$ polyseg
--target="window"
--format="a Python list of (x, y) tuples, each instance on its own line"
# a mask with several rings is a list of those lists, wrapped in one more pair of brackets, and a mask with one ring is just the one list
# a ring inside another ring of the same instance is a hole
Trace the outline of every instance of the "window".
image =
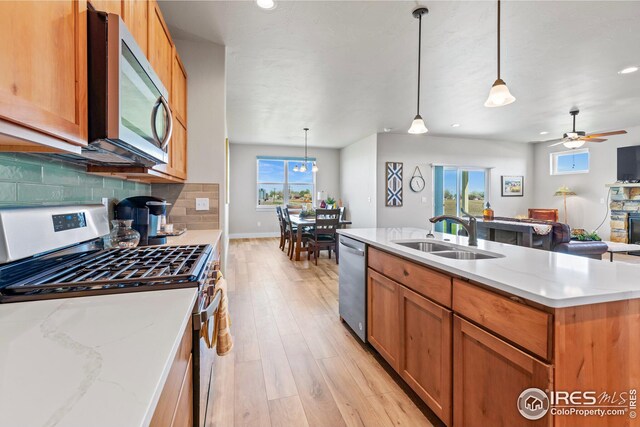
[(303, 159), (293, 158), (283, 158), (257, 157), (257, 207), (262, 208), (268, 208), (281, 205), (291, 204), (300, 205), (309, 203), (313, 204), (315, 191), (315, 174), (312, 170), (312, 165), (316, 158), (308, 158), (306, 172), (294, 171), (295, 167), (303, 164)]
[(551, 153), (550, 156), (550, 171), (551, 175), (575, 174), (580, 173), (589, 173), (590, 154), (588, 149), (582, 149), (580, 150), (574, 150)]
[[(462, 216), (462, 209), (474, 216), (481, 216), (485, 203), (489, 198), (489, 169), (452, 166), (434, 166), (434, 215), (447, 215)], [(458, 226), (448, 222), (443, 226), (442, 222), (435, 225), (436, 231), (443, 231), (456, 234)]]

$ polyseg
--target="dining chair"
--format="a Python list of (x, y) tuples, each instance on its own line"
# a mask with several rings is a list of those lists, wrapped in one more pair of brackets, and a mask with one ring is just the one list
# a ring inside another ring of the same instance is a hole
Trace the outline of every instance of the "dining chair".
[[(297, 237), (297, 226), (293, 225), (291, 221), (289, 208), (282, 208), (285, 230), (285, 237), (289, 242), (287, 254), (291, 260), (293, 259)], [(302, 236), (302, 245), (311, 235), (307, 231), (303, 229)]]
[(337, 241), (337, 235), (336, 231), (339, 227), (340, 219), (340, 209), (316, 209), (316, 217), (315, 228), (311, 234), (307, 239), (308, 253), (309, 261), (312, 253), (313, 253), (316, 266), (321, 249), (327, 249), (330, 260), (332, 249), (336, 255), (336, 263), (339, 263), (339, 257)]
[(280, 237), (279, 248), (284, 251), (286, 241), (288, 237), (285, 233), (285, 227), (283, 215), (281, 206), (276, 206), (276, 212), (279, 225), (280, 229)]

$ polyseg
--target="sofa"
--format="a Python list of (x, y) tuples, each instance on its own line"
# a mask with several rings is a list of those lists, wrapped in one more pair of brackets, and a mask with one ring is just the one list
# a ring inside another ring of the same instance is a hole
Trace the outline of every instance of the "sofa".
[[(601, 241), (579, 241), (571, 239), (571, 230), (569, 225), (560, 222), (531, 219), (520, 219), (504, 217), (496, 217), (495, 220), (500, 220), (514, 222), (548, 224), (552, 226), (550, 251), (597, 259), (601, 259), (603, 254), (608, 250), (607, 244)], [(496, 233), (495, 241), (503, 243), (514, 244), (515, 240), (508, 232)], [(536, 239), (534, 235), (533, 247), (544, 249), (541, 238)]]

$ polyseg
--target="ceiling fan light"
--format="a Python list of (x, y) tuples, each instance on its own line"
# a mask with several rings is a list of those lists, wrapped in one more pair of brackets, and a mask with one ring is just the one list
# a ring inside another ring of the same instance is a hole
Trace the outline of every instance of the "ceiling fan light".
[(315, 161), (314, 160), (312, 167), (312, 172), (316, 172), (318, 171), (318, 167)]
[(579, 136), (580, 135), (576, 132), (569, 132), (566, 134), (566, 138), (573, 139), (577, 139)]
[(567, 148), (572, 149), (576, 149), (582, 147), (585, 143), (585, 141), (578, 139), (572, 139), (574, 140), (570, 140), (563, 142), (563, 145)]
[(419, 114), (415, 116), (415, 117), (410, 128), (409, 127), (408, 133), (413, 134), (421, 134), (429, 132), (421, 116)]
[(489, 96), (484, 105), (491, 108), (504, 106), (513, 103), (516, 99), (510, 92), (505, 82), (501, 79), (497, 79), (494, 83), (490, 91)]

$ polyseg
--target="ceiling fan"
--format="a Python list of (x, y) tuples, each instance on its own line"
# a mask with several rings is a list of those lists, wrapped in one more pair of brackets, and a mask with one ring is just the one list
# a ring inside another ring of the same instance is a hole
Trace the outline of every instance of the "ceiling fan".
[(567, 148), (573, 149), (581, 147), (586, 142), (603, 142), (607, 140), (601, 137), (626, 134), (627, 130), (622, 130), (600, 133), (596, 133), (587, 135), (585, 131), (576, 131), (576, 117), (579, 113), (579, 109), (575, 108), (570, 111), (570, 113), (573, 118), (573, 130), (564, 134), (562, 138), (545, 141), (546, 142), (556, 142), (548, 147), (552, 147), (563, 144)]

